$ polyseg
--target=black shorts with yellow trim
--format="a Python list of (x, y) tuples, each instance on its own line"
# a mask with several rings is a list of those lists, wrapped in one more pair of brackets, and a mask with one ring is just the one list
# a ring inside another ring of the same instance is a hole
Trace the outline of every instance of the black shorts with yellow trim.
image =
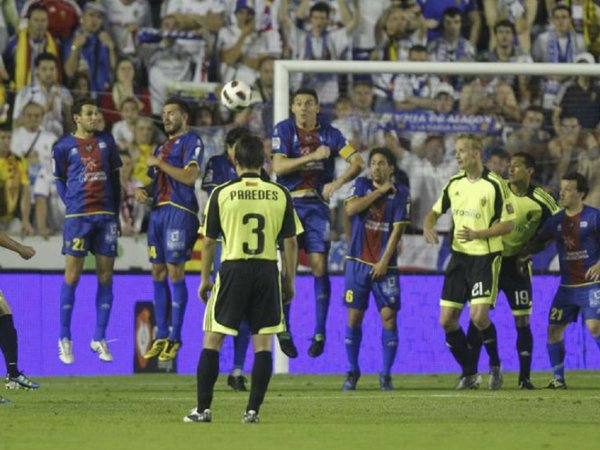
[(471, 305), (487, 304), (494, 308), (498, 291), (498, 282), (502, 259), (499, 252), (483, 255), (469, 255), (453, 251), (450, 261), (446, 270), (440, 303), (441, 306), (462, 309), (468, 301)]
[(286, 330), (282, 305), (280, 276), (276, 261), (254, 260), (239, 260), (223, 262), (219, 270), (211, 296), (206, 307), (204, 319), (204, 330), (223, 334), (237, 336), (240, 323), (245, 319), (249, 324), (252, 334), (275, 334)]
[(518, 256), (512, 256), (510, 257), (503, 257), (499, 280), (499, 290), (503, 292), (506, 296), (512, 312), (513, 316), (521, 316), (530, 315), (532, 310), (532, 284), (531, 261), (526, 262), (522, 270), (519, 266)]

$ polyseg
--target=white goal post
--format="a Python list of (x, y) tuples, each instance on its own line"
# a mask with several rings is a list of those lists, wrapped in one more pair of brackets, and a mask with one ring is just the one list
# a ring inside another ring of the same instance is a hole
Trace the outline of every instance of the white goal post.
[[(600, 64), (514, 63), (468, 62), (394, 62), (372, 61), (320, 61), (276, 60), (274, 64), (274, 124), (284, 120), (289, 117), (290, 84), (290, 74), (296, 73), (368, 74), (379, 74), (384, 73), (471, 76), (486, 74), (494, 75), (529, 76), (581, 76), (600, 77)], [(274, 343), (274, 367), (275, 373), (289, 373), (288, 359), (280, 350), (275, 338)]]

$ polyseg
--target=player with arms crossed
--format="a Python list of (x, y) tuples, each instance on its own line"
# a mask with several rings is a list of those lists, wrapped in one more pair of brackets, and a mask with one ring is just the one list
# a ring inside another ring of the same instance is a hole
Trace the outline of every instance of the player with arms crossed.
[[(529, 153), (519, 152), (511, 156), (509, 170), (509, 187), (511, 191), (511, 203), (515, 211), (514, 228), (510, 233), (502, 237), (504, 247), (498, 289), (504, 292), (511, 308), (517, 332), (517, 347), (520, 367), (518, 385), (521, 389), (535, 389), (530, 380), (531, 362), (533, 347), (533, 338), (530, 326), (530, 317), (532, 309), (532, 293), (531, 262), (520, 259), (520, 253), (544, 223), (559, 210), (554, 198), (542, 189), (531, 184), (531, 179), (535, 170), (535, 160)], [(480, 333), (474, 325), (470, 322), (467, 337), (477, 363), (482, 343)]]
[(72, 115), (76, 128), (73, 134), (62, 137), (53, 147), (53, 168), (57, 190), (66, 207), (62, 252), (65, 256), (65, 273), (60, 295), (61, 312), (60, 317), (59, 359), (65, 364), (74, 364), (70, 327), (76, 290), (83, 268), (85, 257), (90, 250), (95, 256), (98, 284), (96, 298), (96, 328), (90, 347), (98, 356), (101, 361), (111, 362), (113, 358), (106, 341), (105, 336), (113, 301), (112, 277), (117, 248), (119, 221), (120, 191), (119, 169), (122, 165), (116, 144), (110, 133), (96, 132), (98, 122), (101, 118), (98, 107), (92, 99), (84, 98), (73, 104)]
[(561, 278), (559, 287), (551, 305), (548, 328), (547, 347), (554, 377), (546, 387), (552, 389), (566, 389), (564, 370), (565, 351), (564, 332), (569, 323), (576, 321), (580, 311), (586, 325), (594, 340), (600, 349), (600, 210), (584, 204), (583, 201), (589, 191), (588, 180), (577, 172), (564, 175), (560, 181), (559, 204), (563, 209), (546, 221), (535, 239), (526, 250), (537, 250), (554, 239), (557, 246)]
[(502, 383), (501, 371), (497, 345), (496, 329), (489, 317), (489, 311), (494, 305), (497, 297), (498, 279), (501, 264), (502, 236), (513, 230), (514, 210), (509, 201), (509, 190), (505, 181), (485, 168), (482, 163), (482, 143), (479, 137), (467, 133), (456, 137), (455, 154), (460, 172), (451, 178), (444, 188), (442, 194), (425, 217), (424, 224), (424, 238), (429, 243), (438, 243), (438, 237), (434, 227), (440, 215), (451, 209), (453, 220), (452, 256), (445, 274), (440, 307), (440, 322), (446, 334), (446, 344), (463, 370), (456, 389), (477, 389), (481, 381), (464, 332), (458, 321), (466, 303), (470, 302), (470, 318), (479, 331), (490, 358), (491, 369), (488, 385), (490, 389), (498, 389)]
[[(311, 357), (319, 357), (323, 352), (325, 343), (326, 321), (330, 300), (330, 283), (327, 264), (327, 258), (329, 249), (330, 215), (327, 203), (336, 190), (359, 175), (365, 165), (362, 158), (341, 134), (339, 130), (318, 120), (319, 106), (317, 94), (313, 89), (300, 89), (293, 94), (291, 110), (294, 116), (277, 124), (274, 130), (272, 140), (272, 155), (273, 169), (278, 181), (290, 191), (297, 211), (305, 231), (299, 241), (299, 246), (305, 250), (310, 259), (311, 270), (314, 277), (314, 290), (316, 302), (316, 320), (314, 333), (308, 353)], [(343, 157), (349, 164), (348, 169), (337, 179), (333, 180), (336, 157)], [(285, 339), (280, 338), (281, 349), (287, 354), (292, 353), (284, 349)], [(293, 348), (291, 336), (286, 344)], [(285, 317), (289, 317), (288, 309)], [(293, 353), (297, 354), (294, 346)]]
[(353, 191), (345, 203), (345, 210), (352, 221), (350, 244), (346, 258), (345, 277), (345, 303), (348, 309), (348, 321), (346, 329), (345, 345), (349, 364), (349, 371), (342, 390), (355, 390), (360, 374), (358, 358), (362, 335), (362, 323), (372, 291), (383, 325), (381, 340), (383, 355), (383, 368), (380, 374), (380, 390), (392, 390), (391, 369), (397, 352), (398, 336), (396, 319), (400, 304), (400, 291), (397, 264), (397, 247), (405, 227), (410, 221), (410, 200), (408, 187), (393, 180), (396, 167), (394, 154), (387, 148), (375, 148), (369, 152), (370, 178), (360, 177), (355, 180)]
[[(260, 170), (264, 162), (262, 139), (252, 135), (244, 135), (238, 141), (235, 148), (235, 165), (239, 178), (214, 189), (206, 206), (202, 229), (205, 240), (199, 296), (207, 303), (204, 320), (204, 340), (197, 373), (197, 407), (184, 418), (184, 422), (210, 422), (212, 418), (211, 407), (214, 387), (219, 371), (219, 352), (225, 335), (237, 335), (241, 320), (247, 320), (250, 326), (255, 354), (251, 378), (251, 389), (247, 406), (243, 416), (243, 423), (255, 423), (259, 421), (258, 414), (272, 374), (272, 335), (286, 330), (282, 302), (293, 299), (297, 256), (296, 235), (302, 232), (302, 225), (297, 221), (289, 191), (277, 184), (260, 178)], [(223, 237), (222, 263), (214, 285), (210, 277), (218, 237)], [(283, 266), (286, 276), (282, 281), (277, 265), (277, 241), (283, 239)]]
[[(2, 291), (0, 289), (0, 347), (5, 359), (7, 371), (5, 382), (6, 389), (22, 389), (27, 390), (40, 388), (39, 384), (29, 379), (26, 375), (19, 371), (18, 364), (18, 346), (17, 331), (14, 325), (12, 312)], [(4, 231), (0, 230), (0, 246), (19, 254), (25, 260), (32, 258), (35, 254), (33, 247), (26, 246), (10, 238)], [(0, 395), (0, 404), (10, 403), (10, 401)]]
[[(204, 147), (200, 137), (188, 129), (189, 109), (183, 99), (171, 98), (164, 103), (162, 116), (164, 128), (169, 139), (156, 147), (153, 154), (147, 158), (148, 174), (152, 181), (150, 188), (137, 188), (135, 192), (136, 201), (146, 202), (151, 191), (153, 209), (151, 213), (147, 236), (148, 249), (152, 270), (155, 315), (158, 331), (151, 347), (143, 357), (147, 359), (155, 357), (164, 362), (174, 360), (182, 344), (181, 332), (188, 298), (188, 291), (185, 282), (185, 262), (190, 259), (199, 226), (198, 213), (199, 208), (194, 189), (194, 185), (199, 175)], [(172, 288), (171, 328), (169, 331), (168, 314), (169, 287), (167, 277), (171, 280)]]

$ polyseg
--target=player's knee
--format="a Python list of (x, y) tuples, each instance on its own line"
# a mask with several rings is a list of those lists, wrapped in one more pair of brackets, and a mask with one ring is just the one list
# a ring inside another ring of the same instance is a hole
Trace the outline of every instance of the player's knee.
[(161, 282), (166, 280), (167, 274), (167, 270), (165, 265), (159, 264), (153, 264), (152, 267), (152, 275), (153, 281)]
[(600, 321), (596, 320), (588, 320), (587, 322), (586, 320), (586, 325), (589, 331), (594, 338), (600, 336)]
[(381, 316), (383, 327), (386, 329), (396, 329), (397, 325), (397, 318), (396, 311), (389, 308), (384, 308), (381, 312)]
[(99, 284), (104, 285), (108, 285), (112, 284), (112, 271), (106, 270), (107, 271), (102, 271), (98, 272), (97, 276)]
[(553, 343), (560, 342), (563, 338), (564, 330), (564, 326), (560, 325), (549, 325), (548, 328), (547, 336), (548, 343)]
[(313, 256), (311, 260), (311, 268), (313, 276), (318, 277), (326, 275), (327, 273), (326, 259), (323, 255), (323, 257), (315, 257)]
[(348, 308), (348, 326), (351, 328), (356, 328), (361, 326), (362, 325), (363, 315), (364, 315), (363, 311), (359, 310), (355, 308)]
[(184, 279), (185, 273), (184, 264), (176, 265), (169, 264), (168, 266), (167, 264), (167, 270), (169, 278), (172, 282), (178, 282)]
[(454, 331), (458, 328), (458, 324), (457, 320), (453, 317), (441, 316), (443, 317), (440, 317), (439, 323), (442, 327), (446, 333)]
[(521, 328), (529, 326), (530, 322), (529, 318), (529, 314), (524, 316), (515, 316), (515, 324), (516, 328)]
[(67, 284), (71, 286), (77, 286), (80, 278), (80, 274), (76, 271), (66, 271), (65, 274), (64, 279)]

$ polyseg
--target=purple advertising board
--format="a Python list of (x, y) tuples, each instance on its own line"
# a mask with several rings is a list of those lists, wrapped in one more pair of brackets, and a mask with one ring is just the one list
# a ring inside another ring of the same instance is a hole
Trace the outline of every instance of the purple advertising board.
[[(77, 291), (72, 324), (75, 364), (64, 366), (57, 358), (57, 345), (59, 325), (59, 297), (62, 275), (43, 273), (0, 273), (0, 287), (11, 305), (19, 334), (20, 352), (20, 365), (28, 374), (38, 376), (94, 375), (125, 375), (133, 373), (135, 340), (135, 303), (152, 300), (152, 283), (149, 274), (119, 274), (114, 277), (115, 299), (107, 336), (114, 359), (114, 363), (102, 363), (88, 348), (94, 330), (96, 278), (92, 275), (83, 275)], [(442, 275), (402, 275), (401, 280), (402, 309), (399, 314), (399, 340), (398, 355), (393, 368), (393, 373), (435, 373), (458, 372), (458, 368), (445, 345), (443, 332), (438, 323), (439, 297), (442, 285)], [(298, 276), (296, 298), (292, 307), (292, 330), (301, 356), (289, 362), (290, 373), (343, 373), (347, 370), (344, 343), (346, 313), (342, 298), (344, 280), (342, 276), (332, 276), (332, 300), (328, 321), (326, 350), (320, 358), (312, 359), (306, 355), (314, 325), (313, 279), (309, 276)], [(549, 370), (545, 341), (548, 310), (558, 284), (558, 277), (551, 275), (534, 276), (534, 310), (532, 318), (532, 329), (534, 337), (533, 370)], [(199, 280), (196, 274), (187, 278), (190, 297), (183, 332), (184, 344), (179, 354), (177, 368), (179, 373), (190, 374), (195, 373), (202, 342), (202, 321), (204, 306), (195, 298)], [(567, 369), (600, 369), (600, 352), (580, 321), (569, 327), (566, 337)], [(518, 370), (514, 324), (505, 297), (501, 294), (492, 317), (497, 327), (502, 363), (506, 371)], [(378, 373), (381, 365), (381, 325), (376, 309), (372, 304), (365, 317), (360, 363), (363, 373)], [(220, 368), (224, 372), (230, 371), (232, 362), (232, 339), (227, 339), (222, 352)], [(480, 367), (483, 372), (487, 370), (487, 357), (483, 350)], [(252, 357), (249, 349), (246, 370), (250, 370)], [(462, 319), (464, 324), (468, 318), (465, 310)]]

